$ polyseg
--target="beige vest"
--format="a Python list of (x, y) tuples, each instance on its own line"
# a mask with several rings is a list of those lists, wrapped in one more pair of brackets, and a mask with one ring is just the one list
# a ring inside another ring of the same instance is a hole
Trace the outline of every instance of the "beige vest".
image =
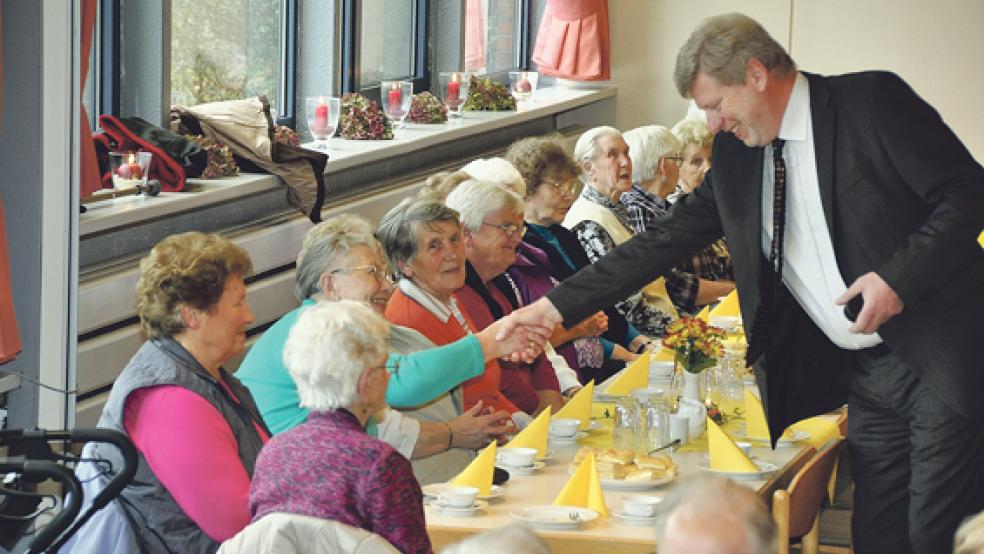
[[(570, 208), (563, 222), (566, 228), (571, 229), (581, 222), (590, 221), (597, 223), (602, 226), (617, 245), (624, 243), (634, 236), (633, 232), (625, 226), (611, 210), (604, 206), (580, 196)], [(641, 291), (647, 304), (653, 306), (660, 311), (669, 315), (675, 320), (678, 316), (676, 309), (668, 295), (664, 277), (660, 277), (644, 287)]]

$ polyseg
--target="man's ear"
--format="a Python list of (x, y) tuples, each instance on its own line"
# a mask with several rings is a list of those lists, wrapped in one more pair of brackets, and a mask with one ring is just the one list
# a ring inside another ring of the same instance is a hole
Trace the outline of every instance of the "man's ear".
[(768, 83), (769, 77), (769, 71), (759, 59), (751, 58), (746, 65), (746, 84), (750, 85), (756, 90), (760, 92), (764, 91)]

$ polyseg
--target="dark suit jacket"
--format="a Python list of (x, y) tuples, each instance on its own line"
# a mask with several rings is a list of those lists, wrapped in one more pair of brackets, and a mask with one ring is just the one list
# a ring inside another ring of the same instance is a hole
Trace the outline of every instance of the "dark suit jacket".
[[(916, 95), (899, 77), (883, 71), (828, 77), (808, 74), (817, 166), (823, 208), (841, 274), (848, 285), (865, 272), (876, 271), (904, 301), (904, 310), (878, 329), (887, 344), (949, 406), (967, 417), (981, 418), (979, 406), (984, 390), (984, 324), (972, 318), (984, 314), (984, 253), (975, 240), (984, 225), (984, 171), (931, 106)], [(598, 308), (625, 296), (724, 234), (731, 250), (743, 318), (748, 334), (760, 302), (762, 280), (768, 271), (761, 247), (761, 195), (764, 148), (748, 148), (729, 133), (719, 133), (714, 143), (712, 169), (700, 188), (676, 205), (657, 227), (633, 238), (547, 295), (567, 321), (576, 322)], [(846, 401), (847, 352), (834, 346), (788, 294), (773, 318), (770, 343), (755, 367), (774, 435), (796, 420), (826, 411)]]

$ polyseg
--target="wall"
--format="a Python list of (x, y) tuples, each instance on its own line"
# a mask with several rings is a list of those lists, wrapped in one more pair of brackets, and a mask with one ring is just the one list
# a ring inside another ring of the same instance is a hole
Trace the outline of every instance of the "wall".
[[(984, 105), (975, 100), (984, 95), (984, 76), (977, 70), (984, 55), (984, 36), (979, 27), (984, 18), (984, 3), (974, 0), (949, 0), (931, 5), (917, 0), (833, 0), (818, 2), (799, 0), (743, 0), (739, 9), (760, 22), (791, 54), (801, 68), (814, 72), (832, 74), (868, 69), (885, 69), (897, 72), (937, 109), (979, 160), (984, 160)], [(683, 3), (671, 0), (614, 0), (610, 1), (613, 79), (619, 87), (616, 126), (625, 129), (652, 123), (671, 125), (685, 115), (687, 103), (677, 93), (671, 79), (676, 53), (696, 25), (705, 17), (736, 10), (735, 3), (722, 0)]]

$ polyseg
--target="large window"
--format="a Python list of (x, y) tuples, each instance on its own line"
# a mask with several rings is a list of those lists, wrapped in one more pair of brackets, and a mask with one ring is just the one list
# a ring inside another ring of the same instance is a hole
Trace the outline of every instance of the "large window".
[(170, 103), (188, 105), (266, 95), (274, 105), (281, 101), (283, 53), (281, 31), (281, 0), (171, 0), (170, 73)]
[(414, 91), (426, 90), (429, 76), (427, 52), (427, 34), (428, 0), (344, 0), (342, 4), (342, 65), (341, 86), (342, 92), (359, 91), (375, 97), (378, 93), (378, 88), (381, 80), (406, 79), (414, 81)]
[(527, 1), (519, 0), (465, 0), (465, 40), (464, 67), (466, 71), (490, 74), (500, 73), (525, 66), (526, 62), (525, 46)]

